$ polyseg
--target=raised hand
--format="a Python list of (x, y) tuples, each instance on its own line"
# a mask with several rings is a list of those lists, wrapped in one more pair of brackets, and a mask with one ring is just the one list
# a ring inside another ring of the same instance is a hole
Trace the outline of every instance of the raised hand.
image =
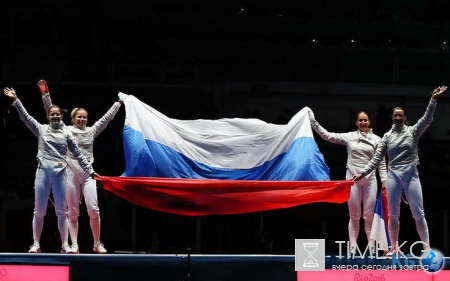
[(447, 89), (447, 86), (439, 86), (441, 87), (437, 87), (432, 93), (432, 98), (435, 99), (442, 93)]
[(13, 100), (17, 100), (18, 98), (16, 93), (14, 89), (12, 88), (5, 87), (3, 91), (5, 95), (9, 97)]
[(42, 95), (44, 95), (48, 93), (49, 93), (49, 89), (47, 84), (45, 80), (39, 80), (37, 84)]

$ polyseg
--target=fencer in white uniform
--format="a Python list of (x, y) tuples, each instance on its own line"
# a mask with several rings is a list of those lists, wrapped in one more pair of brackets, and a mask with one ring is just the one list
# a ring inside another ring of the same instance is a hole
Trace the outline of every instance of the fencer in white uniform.
[(394, 108), (392, 118), (394, 123), (390, 131), (385, 133), (377, 150), (373, 158), (359, 174), (354, 176), (353, 181), (358, 182), (369, 174), (387, 154), (388, 162), (387, 191), (389, 220), (388, 225), (391, 247), (388, 255), (398, 255), (400, 250), (396, 247), (398, 240), (401, 196), (403, 191), (407, 199), (413, 216), (415, 220), (416, 228), (420, 238), (424, 245), (424, 250), (429, 249), (429, 234), (427, 222), (425, 218), (422, 189), (417, 167), (419, 163), (418, 148), (418, 140), (430, 125), (432, 121), (436, 106), (436, 98), (447, 89), (447, 86), (437, 87), (433, 92), (424, 116), (421, 117), (415, 125), (409, 126), (405, 124), (407, 116), (403, 108), (398, 107)]
[[(316, 121), (313, 113), (310, 109), (309, 113), (311, 126), (320, 137), (329, 142), (345, 146), (347, 151), (346, 175), (346, 179), (351, 179), (356, 175), (361, 172), (367, 163), (373, 156), (381, 140), (381, 138), (373, 133), (370, 127), (370, 120), (367, 113), (362, 111), (357, 114), (355, 124), (359, 130), (345, 133), (333, 133), (329, 132)], [(378, 187), (376, 175), (373, 171), (363, 180), (352, 185), (348, 202), (349, 215), (350, 217), (348, 226), (350, 249), (350, 253), (355, 253), (356, 249), (360, 226), (361, 215), (364, 220), (364, 229), (372, 255), (375, 250), (375, 242), (370, 236)], [(385, 161), (379, 165), (378, 170), (383, 188), (385, 187), (387, 170)]]
[(96, 175), (92, 167), (83, 155), (72, 135), (65, 130), (61, 121), (63, 117), (62, 111), (58, 106), (54, 105), (48, 109), (47, 118), (50, 124), (41, 124), (28, 113), (18, 98), (13, 88), (4, 88), (4, 94), (14, 100), (12, 104), (16, 109), (19, 114), (20, 118), (38, 139), (38, 150), (37, 154), (38, 166), (34, 183), (35, 195), (35, 202), (32, 226), (33, 230), (33, 245), (29, 248), (29, 253), (41, 253), (40, 240), (43, 228), (44, 217), (46, 212), (51, 191), (54, 199), (55, 210), (58, 221), (58, 228), (62, 243), (61, 253), (72, 253), (71, 249), (68, 244), (67, 208), (66, 201), (66, 170), (67, 164), (66, 157), (68, 150), (72, 152), (76, 160), (82, 169), (85, 176), (90, 178)]
[[(69, 232), (72, 244), (72, 251), (79, 254), (78, 237), (78, 221), (81, 198), (81, 194), (83, 194), (90, 220), (90, 225), (94, 239), (93, 251), (101, 254), (108, 253), (104, 246), (100, 241), (101, 224), (96, 181), (91, 178), (86, 176), (85, 172), (76, 160), (73, 154), (69, 152), (68, 156), (67, 183), (67, 195), (66, 193), (69, 217)], [(82, 153), (89, 163), (92, 165), (94, 161), (94, 155), (93, 151), (94, 143), (94, 139), (106, 128), (108, 124), (115, 116), (121, 106), (121, 101), (114, 103), (112, 107), (106, 112), (106, 114), (91, 126), (87, 126), (88, 116), (88, 112), (82, 108), (74, 108), (71, 113), (72, 126), (66, 126), (76, 141)], [(42, 80), (37, 83), (41, 90), (44, 106), (46, 110), (53, 104), (45, 81)], [(41, 88), (44, 82), (46, 87)]]

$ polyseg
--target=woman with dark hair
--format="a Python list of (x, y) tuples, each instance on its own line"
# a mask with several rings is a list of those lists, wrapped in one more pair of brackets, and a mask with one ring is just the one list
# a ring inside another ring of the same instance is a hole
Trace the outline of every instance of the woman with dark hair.
[(385, 133), (375, 154), (371, 160), (353, 179), (357, 183), (367, 177), (386, 155), (388, 159), (387, 191), (389, 219), (388, 226), (391, 248), (387, 255), (389, 256), (396, 255), (401, 251), (398, 246), (399, 225), (400, 207), (402, 192), (404, 192), (408, 202), (415, 221), (417, 231), (423, 244), (423, 248), (426, 252), (430, 247), (428, 227), (424, 212), (422, 189), (417, 167), (419, 163), (418, 146), (419, 139), (430, 125), (432, 121), (437, 102), (437, 97), (448, 88), (446, 86), (442, 86), (437, 88), (433, 91), (424, 116), (420, 118), (416, 124), (412, 126), (406, 125), (406, 121), (407, 116), (404, 109), (400, 107), (394, 108), (392, 116), (393, 124), (392, 128), (386, 133)]

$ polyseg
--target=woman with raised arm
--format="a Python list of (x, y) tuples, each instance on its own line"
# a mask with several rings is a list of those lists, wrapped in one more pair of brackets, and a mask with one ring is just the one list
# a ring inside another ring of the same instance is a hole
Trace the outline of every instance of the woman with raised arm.
[(437, 102), (437, 97), (447, 89), (447, 85), (436, 88), (432, 93), (424, 116), (420, 118), (416, 124), (412, 126), (405, 125), (407, 116), (404, 109), (400, 107), (394, 108), (392, 116), (393, 126), (383, 137), (374, 156), (368, 164), (358, 174), (353, 177), (354, 182), (358, 182), (366, 178), (387, 154), (388, 161), (387, 192), (389, 220), (388, 226), (391, 248), (387, 255), (390, 256), (399, 254), (400, 250), (398, 246), (399, 225), (400, 207), (402, 192), (404, 192), (407, 199), (413, 216), (415, 220), (416, 228), (422, 242), (424, 251), (429, 250), (429, 232), (427, 223), (424, 212), (422, 189), (417, 167), (419, 163), (418, 148), (418, 140), (430, 125), (432, 121)]
[[(103, 254), (108, 252), (100, 241), (100, 231), (101, 227), (100, 214), (98, 203), (97, 190), (96, 181), (86, 176), (84, 171), (80, 166), (72, 154), (69, 153), (68, 158), (67, 181), (67, 200), (69, 216), (69, 232), (72, 244), (72, 249), (74, 253), (79, 253), (78, 238), (78, 226), (79, 208), (82, 194), (84, 197), (88, 214), (90, 218), (90, 226), (92, 231), (94, 243), (93, 248), (94, 252)], [(114, 118), (121, 105), (120, 99), (119, 102), (115, 102), (105, 115), (91, 126), (87, 126), (88, 118), (88, 112), (82, 108), (74, 108), (71, 113), (71, 119), (72, 125), (67, 127), (73, 136), (80, 148), (82, 153), (91, 165), (94, 161), (94, 156), (93, 152), (94, 140), (107, 126), (110, 121)], [(45, 109), (48, 110), (52, 105), (48, 86), (45, 80), (39, 80), (38, 84), (42, 97)]]
[(41, 253), (40, 240), (43, 228), (44, 218), (46, 212), (50, 194), (52, 192), (54, 200), (55, 210), (58, 222), (58, 228), (62, 243), (61, 253), (73, 253), (68, 243), (67, 207), (66, 202), (66, 184), (67, 150), (71, 151), (87, 177), (93, 178), (96, 174), (93, 169), (84, 156), (70, 133), (65, 130), (62, 123), (63, 114), (61, 108), (56, 105), (52, 105), (48, 110), (47, 117), (49, 124), (41, 124), (28, 113), (18, 98), (16, 93), (13, 88), (4, 88), (3, 93), (13, 100), (12, 106), (18, 111), (20, 118), (38, 139), (38, 150), (37, 154), (38, 166), (34, 183), (35, 195), (34, 212), (32, 224), (34, 245), (30, 246), (29, 253)]
[[(355, 124), (358, 130), (345, 133), (332, 133), (323, 128), (315, 119), (313, 112), (309, 111), (311, 126), (320, 137), (329, 142), (345, 146), (347, 151), (346, 175), (346, 179), (350, 179), (355, 175), (361, 172), (365, 165), (373, 156), (380, 142), (381, 138), (373, 133), (370, 127), (370, 120), (368, 114), (361, 110), (356, 117)], [(351, 187), (350, 196), (348, 201), (349, 215), (350, 217), (348, 226), (350, 249), (350, 254), (355, 254), (360, 226), (361, 215), (364, 220), (364, 227), (371, 255), (375, 254), (375, 241), (369, 237), (370, 235), (376, 202), (377, 191), (378, 187), (377, 180), (375, 173), (371, 173), (366, 180), (356, 183)], [(378, 170), (382, 184), (383, 189), (386, 185), (386, 174), (387, 174), (385, 162), (377, 168)]]

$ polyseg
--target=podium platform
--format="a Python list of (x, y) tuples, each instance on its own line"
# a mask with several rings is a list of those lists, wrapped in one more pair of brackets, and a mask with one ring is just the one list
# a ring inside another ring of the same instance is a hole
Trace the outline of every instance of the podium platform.
[[(351, 270), (333, 270), (331, 263), (343, 265), (347, 263), (343, 260), (339, 263), (330, 256), (326, 257), (327, 270), (323, 271), (295, 271), (295, 255), (190, 255), (184, 254), (180, 255), (142, 254), (56, 254), (0, 253), (0, 281), (19, 280), (36, 281), (66, 281), (97, 281), (102, 280), (115, 281), (124, 280), (128, 281), (171, 280), (182, 281), (186, 280), (205, 281), (223, 281), (227, 280), (240, 281), (283, 281), (306, 280), (357, 280), (357, 275), (363, 279), (369, 276), (377, 276), (381, 274), (388, 280), (387, 276), (394, 275), (397, 279), (391, 280), (408, 280), (413, 281), (415, 276), (421, 280), (429, 280), (424, 277), (434, 277), (430, 280), (450, 280), (450, 258), (445, 258), (444, 269), (435, 274), (406, 270), (385, 271)], [(376, 262), (388, 265), (393, 263), (388, 259)]]
[[(129, 254), (47, 254), (43, 253), (35, 254), (0, 253), (0, 271), (8, 269), (9, 265), (22, 266), (11, 268), (1, 280), (4, 281), (21, 279), (7, 279), (17, 276), (25, 270), (29, 270), (29, 277), (26, 281), (45, 280), (51, 280), (47, 278), (37, 279), (36, 273), (50, 277), (53, 273), (52, 267), (56, 269), (67, 268), (67, 280), (74, 281), (97, 281), (101, 280), (116, 281), (122, 280), (133, 281), (143, 281), (156, 280), (160, 281), (171, 280), (181, 281), (186, 280), (193, 280), (198, 281), (205, 280), (267, 280), (292, 281), (296, 280), (293, 255), (189, 255)], [(40, 272), (35, 268), (25, 267), (31, 265), (39, 265), (44, 268)]]

